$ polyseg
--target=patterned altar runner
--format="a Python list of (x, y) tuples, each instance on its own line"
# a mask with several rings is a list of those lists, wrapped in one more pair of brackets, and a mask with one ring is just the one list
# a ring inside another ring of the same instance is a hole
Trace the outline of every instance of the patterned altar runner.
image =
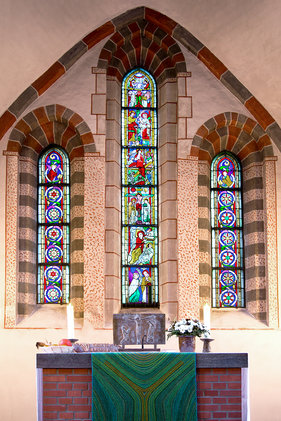
[(196, 382), (196, 354), (191, 353), (123, 353), (98, 353), (92, 354), (93, 398), (92, 405), (93, 421), (197, 421)]

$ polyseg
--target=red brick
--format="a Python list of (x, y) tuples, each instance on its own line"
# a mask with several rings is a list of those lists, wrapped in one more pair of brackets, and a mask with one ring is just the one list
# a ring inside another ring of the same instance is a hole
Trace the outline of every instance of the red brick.
[(57, 399), (55, 397), (51, 398), (45, 398), (44, 396), (43, 401), (44, 406), (46, 404), (55, 404), (57, 403)]
[(231, 419), (236, 419), (240, 421), (241, 419), (241, 412), (231, 412), (228, 414), (228, 418)]
[(219, 394), (220, 393), (216, 390), (205, 390), (204, 392), (204, 396), (218, 396)]
[(213, 403), (220, 404), (225, 404), (229, 401), (225, 398), (213, 398)]
[(91, 411), (91, 406), (87, 405), (69, 405), (68, 409), (71, 411), (76, 411), (87, 412)]
[(85, 37), (83, 38), (83, 42), (84, 42), (88, 45), (88, 49), (92, 48), (95, 45), (106, 37), (113, 33), (115, 29), (113, 23), (109, 21), (103, 25), (93, 31)]
[(88, 404), (88, 399), (87, 397), (83, 398), (79, 398), (81, 397), (77, 398), (74, 398), (73, 400), (73, 404), (77, 404), (86, 405)]
[(13, 124), (16, 120), (16, 118), (12, 113), (7, 110), (3, 114), (0, 118), (0, 139), (3, 137), (8, 130)]
[(212, 413), (208, 412), (201, 412), (197, 411), (199, 412), (198, 415), (198, 419), (200, 420), (202, 419), (207, 420), (211, 420), (212, 418)]
[(219, 393), (220, 396), (241, 396), (241, 390), (221, 390)]
[(44, 415), (43, 416), (44, 420), (57, 420), (58, 418), (57, 412), (54, 412), (50, 413), (44, 412)]
[(73, 385), (73, 389), (83, 390), (87, 390), (88, 388), (88, 383), (74, 383)]
[(202, 382), (218, 382), (218, 376), (205, 374), (199, 374), (199, 376), (197, 376), (197, 381)]
[[(212, 403), (212, 399), (210, 398), (202, 397), (198, 397), (197, 400), (198, 404), (201, 405), (210, 404)], [(223, 399), (222, 397), (221, 399)]]
[(212, 386), (213, 384), (209, 382), (201, 382), (198, 384), (198, 388), (199, 390), (212, 389)]
[(71, 390), (72, 388), (72, 383), (61, 383), (59, 384), (58, 385), (58, 389), (64, 389)]
[(213, 370), (213, 374), (228, 374), (228, 369), (226, 368), (214, 368)]
[(44, 382), (43, 385), (44, 391), (45, 389), (48, 390), (46, 389), (51, 390), (49, 389), (53, 390), (56, 390), (57, 388), (57, 383), (55, 382)]
[(66, 379), (65, 376), (59, 375), (55, 375), (57, 376), (44, 376), (44, 383), (47, 382), (65, 382)]
[(66, 411), (66, 405), (45, 405), (44, 408), (45, 411)]
[(202, 411), (209, 411), (213, 412), (221, 410), (220, 405), (198, 405), (199, 412)]
[(31, 85), (32, 86), (36, 89), (39, 95), (41, 95), (58, 79), (65, 73), (65, 69), (64, 68), (59, 62), (56, 62)]
[[(44, 395), (50, 397), (64, 397), (66, 396), (66, 392), (64, 391), (53, 390), (49, 390), (49, 391), (44, 392)], [(68, 393), (70, 393), (69, 391)]]
[(84, 396), (91, 397), (92, 393), (91, 390), (83, 390), (82, 392), (82, 396)]
[(239, 403), (240, 405), (241, 401), (241, 398), (237, 398), (239, 397), (235, 398), (228, 398), (228, 403), (232, 404)]
[(231, 411), (238, 411), (240, 410), (241, 412), (241, 404), (239, 405), (235, 404), (237, 405), (221, 405), (221, 410), (228, 411), (228, 412)]
[(43, 375), (48, 374), (57, 374), (58, 370), (57, 372), (57, 369), (44, 369), (43, 371)]
[(225, 383), (213, 383), (213, 389), (226, 389), (227, 384)]
[(220, 377), (220, 381), (227, 382), (237, 382), (241, 381), (241, 376), (238, 374), (234, 374), (232, 375), (221, 375)]
[(65, 419), (74, 419), (74, 415), (73, 412), (63, 412), (65, 413), (60, 413), (59, 416), (60, 418)]
[(229, 383), (228, 386), (229, 389), (241, 389), (241, 383), (239, 382), (235, 383)]
[(59, 374), (71, 374), (73, 373), (73, 369), (60, 368), (59, 371), (58, 369)]
[(91, 370), (86, 368), (82, 368), (80, 369), (76, 369), (74, 370), (74, 374), (82, 374), (91, 375)]
[(228, 418), (227, 417), (227, 413), (225, 412), (214, 412), (213, 414), (213, 418), (224, 419)]
[(68, 391), (67, 394), (68, 397), (81, 397), (81, 391), (79, 390), (70, 390), (72, 391)]
[(80, 419), (84, 421), (88, 421), (86, 420), (91, 418), (89, 417), (91, 416), (89, 412), (78, 412), (76, 413), (75, 414), (75, 419), (79, 419), (80, 421)]
[(65, 398), (59, 398), (58, 400), (59, 404), (64, 404), (69, 405), (67, 404), (72, 404), (73, 400), (73, 399), (69, 397), (70, 398), (63, 397)]

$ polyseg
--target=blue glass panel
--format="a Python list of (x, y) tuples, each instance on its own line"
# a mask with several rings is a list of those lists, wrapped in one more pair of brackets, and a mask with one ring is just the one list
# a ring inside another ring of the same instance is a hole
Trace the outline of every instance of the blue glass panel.
[(212, 239), (212, 303), (214, 307), (245, 307), (244, 286), (243, 233), (242, 203), (241, 180), (241, 168), (237, 159), (228, 153), (222, 153), (213, 160), (211, 168), (211, 217)]
[(70, 213), (69, 172), (69, 160), (67, 154), (62, 150), (58, 148), (50, 148), (40, 157), (38, 165), (39, 182), (38, 189), (38, 294), (38, 303), (65, 303), (69, 302), (69, 267), (70, 245), (70, 235), (69, 231)]

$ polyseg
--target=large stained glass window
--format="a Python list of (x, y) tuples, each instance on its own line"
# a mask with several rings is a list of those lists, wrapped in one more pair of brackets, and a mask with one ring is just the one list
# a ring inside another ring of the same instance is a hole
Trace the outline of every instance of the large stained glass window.
[(124, 78), (122, 86), (122, 173), (121, 177), (122, 195), (122, 305), (139, 307), (146, 306), (158, 306), (158, 212), (157, 139), (157, 110), (156, 87), (155, 82), (149, 73), (142, 69), (137, 69), (132, 71)]
[(243, 238), (242, 198), (241, 185), (241, 166), (237, 159), (229, 153), (222, 153), (215, 157), (211, 166), (211, 223), (212, 245), (212, 305), (217, 308), (226, 307), (244, 307), (245, 303), (244, 292)]
[(65, 151), (56, 147), (48, 149), (40, 156), (38, 164), (38, 296), (38, 303), (69, 303), (69, 298), (69, 225), (70, 219), (69, 164), (69, 160)]

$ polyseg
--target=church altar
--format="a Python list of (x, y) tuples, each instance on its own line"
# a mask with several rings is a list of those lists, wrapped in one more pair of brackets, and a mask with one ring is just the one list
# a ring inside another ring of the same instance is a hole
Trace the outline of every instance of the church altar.
[[(131, 411), (130, 420), (143, 421), (187, 419), (185, 420), (227, 419), (247, 421), (248, 417), (248, 392), (247, 385), (248, 353), (209, 353), (141, 352), (132, 353), (120, 352), (122, 353), (37, 354), (37, 393), (38, 421), (67, 419), (83, 421), (102, 420), (111, 421), (120, 421), (124, 419), (122, 412)], [(116, 381), (122, 376), (127, 386), (133, 387), (126, 397), (124, 390), (116, 383), (113, 388), (110, 376)], [(192, 367), (188, 370), (188, 355), (194, 358), (194, 387), (192, 391)], [(153, 368), (153, 374), (146, 374), (141, 379), (140, 370), (148, 366)], [(146, 408), (158, 408), (157, 412), (141, 412), (145, 402)], [(119, 406), (115, 395), (117, 389), (124, 401)], [(102, 392), (108, 401), (108, 405), (103, 405), (99, 398)], [(157, 397), (147, 404), (149, 394)], [(151, 378), (151, 384), (144, 384), (145, 378)], [(170, 376), (174, 376), (173, 380), (163, 386)], [(173, 419), (167, 412), (172, 409), (174, 414)], [(191, 415), (182, 415), (184, 411), (191, 411)], [(178, 398), (181, 403), (177, 407), (175, 403)], [(109, 410), (105, 419), (103, 411)], [(175, 407), (179, 412), (175, 419)], [(135, 393), (135, 401), (131, 398)], [(168, 402), (171, 397), (172, 404)], [(134, 364), (138, 369), (133, 369)], [(193, 403), (193, 408), (188, 405)], [(127, 365), (127, 371), (123, 368)]]

